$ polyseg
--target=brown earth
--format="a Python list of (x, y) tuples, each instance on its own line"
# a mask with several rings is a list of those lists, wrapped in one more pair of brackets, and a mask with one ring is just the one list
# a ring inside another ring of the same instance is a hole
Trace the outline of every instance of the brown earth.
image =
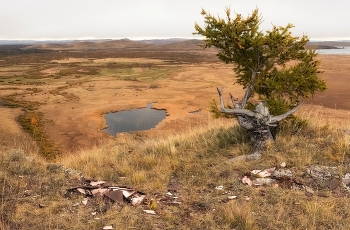
[[(27, 47), (26, 52), (17, 54), (11, 50), (11, 55), (0, 56), (0, 94), (0, 110), (3, 123), (0, 127), (3, 143), (13, 143), (9, 140), (16, 136), (21, 137), (27, 136), (20, 127), (16, 120), (21, 112), (20, 108), (8, 108), (4, 102), (9, 97), (16, 100), (17, 105), (21, 102), (32, 103), (38, 103), (36, 110), (42, 112), (45, 123), (45, 132), (63, 151), (72, 151), (97, 145), (112, 137), (101, 131), (106, 126), (103, 114), (112, 111), (117, 111), (145, 107), (147, 103), (153, 102), (153, 108), (160, 109), (166, 109), (168, 116), (147, 134), (160, 135), (165, 135), (170, 132), (178, 132), (191, 125), (198, 125), (209, 116), (208, 109), (209, 102), (218, 97), (215, 87), (225, 86), (226, 93), (230, 92), (237, 97), (243, 97), (243, 91), (239, 85), (234, 85), (234, 74), (232, 70), (232, 66), (221, 63), (215, 56), (215, 50), (202, 50), (197, 47), (198, 43), (193, 41), (174, 44), (158, 45), (120, 41), (119, 42), (97, 43), (93, 46), (89, 43), (81, 43), (65, 45), (43, 45), (32, 50)], [(325, 93), (315, 95), (314, 100), (308, 100), (307, 103), (338, 109), (331, 110), (334, 115), (348, 121), (350, 106), (350, 70), (350, 56), (342, 56), (320, 55), (321, 62), (322, 78), (326, 80), (329, 88)], [(202, 110), (199, 114), (189, 113), (197, 110)], [(46, 52), (37, 51), (44, 48), (50, 50)], [(303, 109), (310, 108), (310, 105), (305, 105)]]

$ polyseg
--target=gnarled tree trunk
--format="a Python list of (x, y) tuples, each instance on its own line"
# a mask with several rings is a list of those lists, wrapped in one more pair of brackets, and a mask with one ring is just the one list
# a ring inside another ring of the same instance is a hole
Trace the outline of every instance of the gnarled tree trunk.
[(221, 112), (228, 114), (232, 114), (236, 115), (239, 124), (251, 134), (252, 146), (249, 157), (251, 159), (259, 159), (268, 141), (274, 141), (274, 138), (271, 132), (270, 128), (277, 126), (279, 122), (292, 114), (300, 107), (301, 103), (295, 107), (291, 110), (283, 114), (278, 116), (274, 116), (270, 114), (268, 109), (263, 102), (259, 102), (255, 108), (253, 112), (244, 108), (249, 97), (252, 89), (248, 86), (243, 100), (239, 102), (230, 94), (231, 99), (233, 104), (234, 109), (225, 108), (224, 103), (222, 97), (223, 89), (217, 89), (220, 99), (220, 108)]

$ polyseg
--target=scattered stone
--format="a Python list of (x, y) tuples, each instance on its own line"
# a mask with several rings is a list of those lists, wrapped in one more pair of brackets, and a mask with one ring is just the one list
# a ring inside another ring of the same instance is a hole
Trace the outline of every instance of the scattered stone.
[(260, 177), (268, 177), (272, 175), (276, 168), (275, 167), (273, 168), (262, 170), (252, 170), (251, 173), (255, 175), (258, 175)]
[(135, 206), (141, 204), (145, 198), (145, 196), (143, 195), (139, 195), (141, 196), (136, 196), (131, 199), (132, 206), (133, 205)]
[(95, 189), (92, 189), (91, 191), (92, 195), (96, 197), (101, 196), (107, 192), (108, 192), (108, 189), (104, 188), (99, 188)]
[(271, 176), (274, 172), (276, 168), (274, 167), (275, 168), (266, 169), (258, 173), (258, 176), (263, 178)]
[(122, 190), (122, 193), (125, 198), (129, 198), (131, 196), (135, 193), (137, 192), (134, 190)]
[(112, 201), (112, 202), (121, 203), (125, 201), (129, 202), (133, 205), (137, 205), (142, 203), (145, 198), (144, 194), (133, 189), (125, 186), (120, 186), (112, 185), (112, 183), (104, 181), (95, 181), (92, 179), (87, 179), (81, 176), (82, 185), (74, 186), (66, 190), (69, 191), (73, 191), (75, 190), (87, 196), (100, 197), (105, 197)]
[(25, 190), (23, 194), (25, 195), (23, 196), (31, 196), (32, 195), (32, 191), (30, 190)]
[(250, 199), (250, 197), (246, 196), (242, 197), (247, 201), (251, 200)]
[(276, 179), (268, 178), (257, 178), (251, 182), (254, 184), (252, 185), (256, 186), (271, 185), (276, 184), (277, 182), (277, 180)]
[(278, 169), (280, 170), (275, 170), (272, 175), (274, 177), (280, 178), (285, 177), (293, 177), (293, 172), (289, 169)]
[(96, 181), (91, 181), (90, 184), (91, 186), (95, 186), (102, 185), (106, 183), (106, 181), (98, 181), (94, 182)]
[(307, 186), (305, 186), (305, 190), (307, 193), (314, 194), (314, 193), (313, 189)]
[(311, 166), (311, 167), (307, 169), (307, 172), (311, 177), (321, 179), (327, 179), (332, 177), (332, 175), (336, 175), (337, 173), (337, 167), (324, 166), (314, 165), (316, 166)]
[(113, 226), (105, 226), (104, 225), (103, 230), (110, 230), (114, 229)]
[(255, 175), (261, 172), (261, 170), (252, 170), (251, 173)]
[(350, 173), (347, 173), (343, 176), (342, 181), (343, 184), (346, 188), (349, 184), (350, 186)]
[(283, 168), (286, 167), (286, 162), (283, 162), (279, 165)]
[(88, 201), (86, 197), (82, 202), (84, 205), (88, 205), (87, 204)]
[(341, 181), (342, 180), (337, 179), (333, 179), (335, 180), (330, 181), (328, 185), (328, 188), (331, 190), (335, 190), (340, 185)]
[(253, 184), (251, 180), (249, 180), (251, 179), (246, 176), (245, 175), (242, 179), (242, 183), (245, 184), (249, 184), (247, 185), (252, 186)]
[(87, 194), (86, 193), (85, 189), (81, 188), (77, 188), (77, 192), (78, 191), (83, 194)]
[(143, 210), (145, 213), (155, 215), (156, 214), (154, 210)]
[(231, 200), (236, 199), (238, 197), (236, 196), (229, 196), (228, 199)]
[(216, 186), (215, 189), (218, 190), (222, 190), (223, 188), (223, 186)]
[(109, 198), (113, 201), (118, 203), (122, 203), (123, 201), (123, 191), (121, 190), (114, 190), (116, 191), (111, 191), (104, 193), (105, 196)]

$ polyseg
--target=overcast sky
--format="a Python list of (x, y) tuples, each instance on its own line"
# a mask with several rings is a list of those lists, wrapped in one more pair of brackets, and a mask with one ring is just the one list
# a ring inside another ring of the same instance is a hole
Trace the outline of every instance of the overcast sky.
[(225, 7), (230, 7), (232, 11), (246, 16), (258, 7), (264, 19), (262, 30), (270, 29), (272, 24), (284, 26), (290, 22), (296, 26), (292, 31), (295, 36), (308, 35), (311, 40), (350, 40), (350, 0), (238, 0), (113, 0), (0, 0), (0, 40), (15, 39), (81, 39), (128, 38), (132, 39), (169, 38), (179, 37), (184, 38), (201, 38), (193, 35), (195, 21), (203, 26), (203, 18), (200, 13), (202, 8), (213, 14), (223, 15)]

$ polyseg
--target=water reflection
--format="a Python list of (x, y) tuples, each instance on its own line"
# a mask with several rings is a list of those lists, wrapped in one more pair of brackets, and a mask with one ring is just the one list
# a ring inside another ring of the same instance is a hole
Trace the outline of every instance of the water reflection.
[(152, 109), (152, 104), (148, 104), (146, 108), (145, 108), (116, 112), (106, 113), (105, 117), (108, 128), (102, 130), (113, 136), (119, 133), (146, 130), (153, 128), (161, 121), (166, 118), (166, 110), (160, 110)]

